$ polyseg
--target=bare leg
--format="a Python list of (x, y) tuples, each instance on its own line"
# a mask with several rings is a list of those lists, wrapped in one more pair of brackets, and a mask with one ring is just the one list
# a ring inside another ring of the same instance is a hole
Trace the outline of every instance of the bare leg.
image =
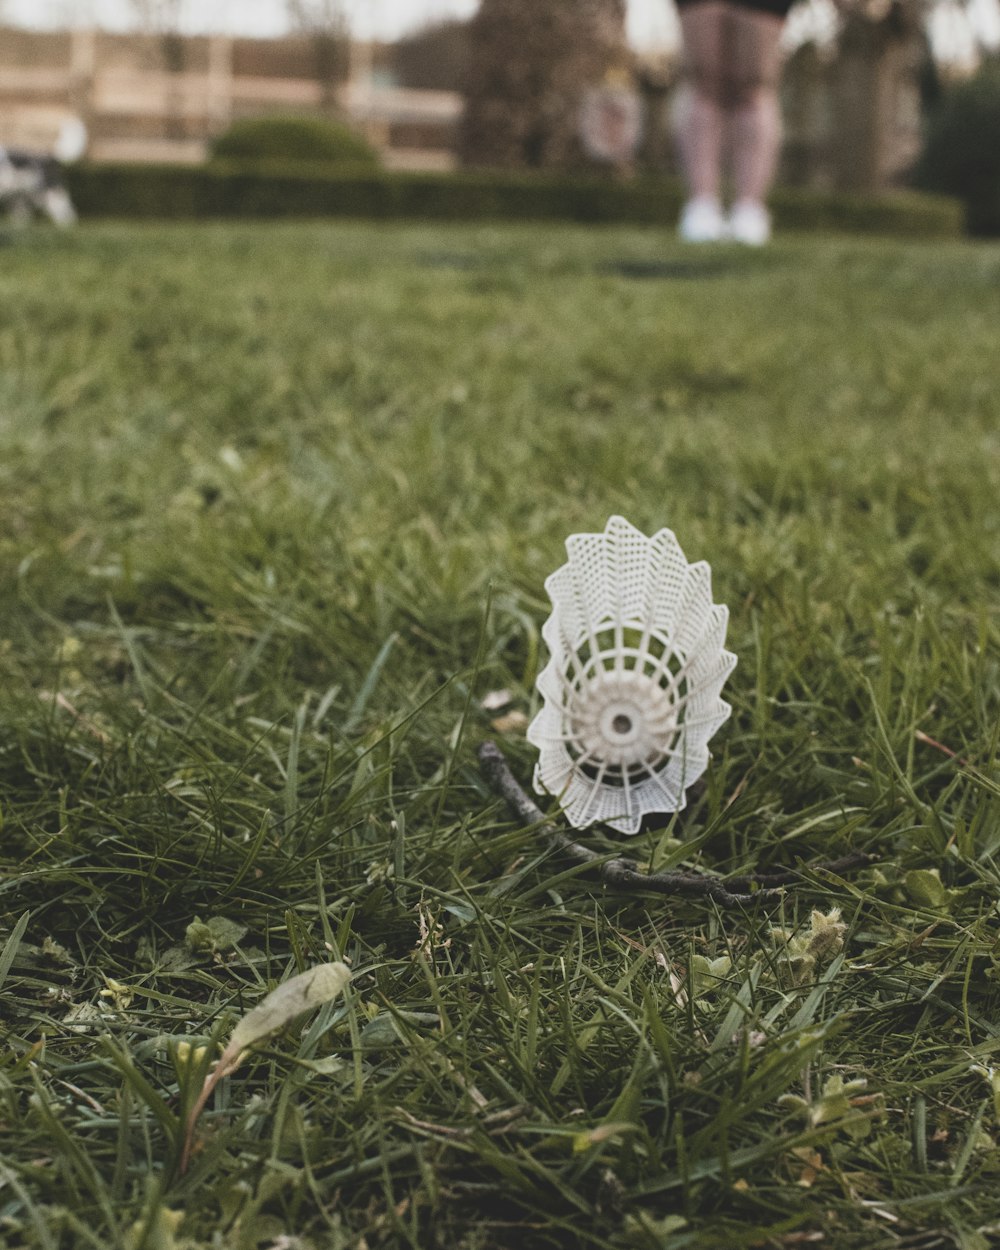
[(729, 10), (728, 55), (728, 76), (732, 92), (732, 105), (727, 121), (736, 201), (763, 202), (776, 172), (781, 140), (781, 121), (778, 89), (781, 61), (780, 39), (784, 19), (768, 13), (733, 7)]
[(724, 131), (723, 88), (724, 31), (730, 7), (725, 0), (699, 0), (680, 9), (680, 19), (686, 67), (690, 86), (690, 95), (678, 132), (678, 144), (690, 195), (694, 198), (718, 198), (720, 192), (722, 148)]

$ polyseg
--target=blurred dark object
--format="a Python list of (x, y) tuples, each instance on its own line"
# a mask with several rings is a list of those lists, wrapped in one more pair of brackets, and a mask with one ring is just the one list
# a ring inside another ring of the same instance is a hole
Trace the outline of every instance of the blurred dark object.
[(0, 209), (12, 223), (19, 226), (28, 224), (36, 217), (43, 217), (62, 228), (76, 223), (77, 215), (63, 179), (62, 167), (56, 159), (48, 155), (0, 147)]
[(325, 166), (379, 166), (379, 157), (374, 148), (362, 137), (344, 125), (316, 117), (284, 115), (238, 120), (211, 143), (212, 159), (222, 159), (244, 163), (275, 162), (286, 164), (313, 164)]
[(634, 68), (635, 83), (643, 102), (643, 128), (638, 155), (639, 168), (653, 172), (674, 174), (678, 172), (675, 145), (672, 133), (670, 103), (680, 77), (680, 63), (677, 55), (650, 54), (636, 57)]
[(973, 234), (1000, 235), (1000, 62), (994, 61), (983, 66), (972, 78), (945, 88), (937, 108), (931, 114), (924, 147), (915, 172), (915, 181), (920, 187), (958, 197), (965, 205), (967, 229)]
[(604, 82), (609, 72), (628, 64), (624, 26), (625, 0), (483, 0), (470, 26), (470, 70), (459, 147), (460, 158), (465, 165), (498, 168), (569, 169), (586, 163), (579, 139), (580, 110), (585, 91)]
[[(898, 180), (912, 164), (919, 150), (920, 120), (919, 78), (925, 47), (922, 7), (911, 0), (872, 0), (845, 9), (835, 65), (834, 104), (836, 121), (831, 151), (834, 185), (842, 191), (879, 191)], [(905, 138), (899, 134), (901, 126), (907, 131)]]
[(397, 85), (406, 89), (464, 92), (468, 82), (471, 51), (470, 23), (466, 21), (450, 20), (428, 26), (398, 40), (391, 48), (392, 68)]
[(795, 50), (784, 67), (781, 92), (785, 129), (780, 178), (783, 184), (865, 193), (878, 193), (905, 183), (920, 149), (922, 76), (929, 54), (919, 6), (911, 0), (862, 0), (843, 11), (836, 41), (823, 47), (809, 41)]

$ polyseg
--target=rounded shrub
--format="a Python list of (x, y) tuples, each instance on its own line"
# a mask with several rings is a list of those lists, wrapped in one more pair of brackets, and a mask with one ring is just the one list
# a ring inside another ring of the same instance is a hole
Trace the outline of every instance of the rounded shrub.
[(923, 151), (916, 170), (916, 181), (921, 187), (955, 196), (965, 204), (967, 229), (975, 234), (1000, 234), (1000, 64), (993, 63), (980, 70), (974, 77), (953, 86), (944, 93), (929, 121)]
[(320, 118), (278, 115), (236, 121), (212, 143), (211, 158), (249, 164), (267, 163), (365, 166), (374, 167), (380, 163), (376, 151), (366, 140), (343, 124)]

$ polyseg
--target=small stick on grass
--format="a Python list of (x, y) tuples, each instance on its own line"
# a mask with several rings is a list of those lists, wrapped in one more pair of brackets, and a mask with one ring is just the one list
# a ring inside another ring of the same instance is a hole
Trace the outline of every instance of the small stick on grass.
[(695, 873), (671, 872), (647, 874), (640, 871), (633, 861), (623, 858), (609, 859), (575, 841), (546, 820), (544, 814), (518, 783), (497, 745), (490, 740), (480, 746), (478, 753), (481, 771), (493, 791), (503, 798), (519, 820), (526, 825), (538, 825), (542, 834), (553, 848), (579, 863), (592, 865), (603, 883), (623, 890), (645, 890), (663, 894), (708, 897), (726, 909), (763, 901), (777, 901), (783, 893), (780, 889), (760, 889), (752, 893), (734, 893), (718, 880)]
[(918, 729), (914, 731), (914, 736), (916, 740), (931, 747), (957, 762), (961, 767), (969, 767), (970, 765), (968, 760), (960, 756), (951, 748)]
[(824, 873), (841, 876), (848, 872), (864, 867), (876, 862), (878, 856), (871, 853), (858, 851), (850, 853), (836, 859), (803, 866), (799, 868), (785, 868), (764, 869), (759, 871), (726, 878), (726, 885), (733, 890), (744, 890), (752, 884), (774, 887), (801, 882), (807, 873)]
[[(741, 907), (753, 903), (774, 903), (783, 897), (783, 886), (802, 880), (802, 871), (790, 869), (747, 874), (724, 881), (693, 872), (644, 873), (638, 869), (634, 861), (621, 857), (610, 859), (577, 842), (546, 819), (545, 815), (519, 784), (497, 745), (489, 739), (479, 746), (478, 757), (482, 774), (492, 790), (506, 802), (516, 817), (525, 825), (536, 825), (551, 847), (576, 862), (593, 866), (603, 884), (627, 891), (642, 890), (667, 895), (679, 895), (709, 898), (723, 908)], [(855, 853), (827, 863), (813, 865), (811, 871), (839, 873), (871, 863), (875, 857), (864, 853)]]

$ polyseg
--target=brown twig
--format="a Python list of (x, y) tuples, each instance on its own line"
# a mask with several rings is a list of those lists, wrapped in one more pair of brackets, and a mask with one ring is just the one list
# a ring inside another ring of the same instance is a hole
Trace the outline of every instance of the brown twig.
[[(504, 799), (516, 817), (525, 825), (536, 825), (551, 847), (580, 864), (592, 865), (604, 884), (627, 891), (644, 890), (666, 895), (680, 895), (709, 898), (726, 909), (764, 902), (772, 903), (781, 899), (784, 892), (781, 887), (802, 880), (804, 872), (796, 869), (764, 871), (722, 880), (694, 872), (676, 872), (644, 873), (638, 869), (634, 861), (621, 857), (610, 859), (575, 841), (549, 821), (516, 780), (500, 750), (494, 742), (487, 740), (479, 746), (478, 755), (481, 772), (492, 790)], [(876, 857), (863, 853), (854, 853), (837, 860), (812, 866), (811, 871), (839, 873), (870, 863)]]
[(732, 889), (745, 889), (753, 884), (774, 887), (801, 882), (808, 873), (825, 873), (838, 876), (876, 862), (878, 856), (867, 852), (853, 852), (836, 859), (803, 866), (799, 868), (773, 869), (766, 869), (747, 874), (726, 878), (726, 885)]
[(198, 1121), (212, 1093), (223, 1078), (232, 1074), (239, 1065), (242, 1057), (240, 1053), (233, 1054), (227, 1051), (220, 1058), (212, 1070), (206, 1074), (202, 1087), (185, 1120), (179, 1166), (179, 1171), (182, 1176), (187, 1172), (193, 1152)]
[(481, 770), (491, 789), (504, 799), (520, 821), (527, 825), (538, 825), (542, 834), (553, 848), (579, 863), (593, 866), (604, 884), (626, 890), (647, 890), (663, 894), (707, 897), (727, 908), (765, 901), (778, 901), (782, 892), (778, 889), (760, 889), (752, 893), (732, 893), (721, 881), (695, 873), (671, 872), (647, 874), (640, 871), (633, 861), (621, 857), (610, 859), (577, 842), (546, 820), (544, 814), (518, 783), (497, 745), (489, 740), (481, 744), (478, 753)]
[(970, 764), (968, 760), (960, 756), (951, 748), (918, 729), (914, 731), (914, 736), (916, 740), (931, 747), (940, 752), (949, 758), (954, 760), (963, 767), (969, 767)]

